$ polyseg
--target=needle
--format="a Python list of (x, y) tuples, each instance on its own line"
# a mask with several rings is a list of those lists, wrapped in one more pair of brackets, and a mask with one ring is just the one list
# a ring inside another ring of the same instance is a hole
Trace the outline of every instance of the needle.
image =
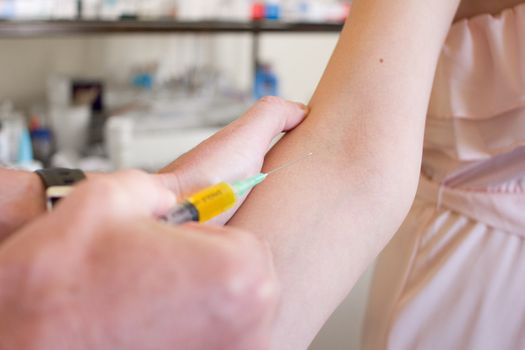
[(266, 173), (267, 176), (285, 169), (294, 165), (312, 156), (313, 154), (313, 152), (310, 153), (298, 159), (294, 160), (291, 161), (284, 164), (279, 167), (272, 170)]

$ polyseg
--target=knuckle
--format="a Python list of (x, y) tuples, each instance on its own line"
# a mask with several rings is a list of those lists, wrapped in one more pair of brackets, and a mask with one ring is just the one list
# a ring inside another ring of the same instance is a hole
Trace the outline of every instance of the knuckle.
[(255, 317), (269, 313), (276, 307), (278, 298), (277, 287), (275, 280), (265, 273), (248, 273), (248, 270), (245, 269), (231, 274), (228, 278), (224, 295), (226, 304), (232, 305), (234, 312), (243, 314), (247, 309)]
[(256, 314), (265, 314), (273, 309), (277, 303), (278, 295), (278, 284), (272, 271), (270, 262), (264, 248), (256, 238), (248, 234), (237, 233), (237, 240), (239, 243), (233, 252), (227, 252), (223, 258), (223, 282), (226, 302), (237, 306), (240, 313), (247, 308)]

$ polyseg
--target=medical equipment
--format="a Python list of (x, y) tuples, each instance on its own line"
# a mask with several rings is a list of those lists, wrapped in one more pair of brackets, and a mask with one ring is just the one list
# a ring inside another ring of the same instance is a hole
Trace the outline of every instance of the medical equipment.
[(250, 99), (238, 98), (196, 98), (170, 98), (168, 102), (163, 98), (159, 98), (148, 108), (133, 110), (121, 115), (110, 117), (105, 126), (105, 137), (106, 147), (110, 160), (116, 169), (138, 168), (152, 171), (156, 171), (196, 146), (213, 135), (246, 111), (254, 103)]
[(231, 183), (223, 182), (205, 189), (191, 196), (182, 203), (177, 206), (166, 218), (167, 223), (178, 225), (191, 221), (203, 223), (208, 221), (226, 212), (234, 207), (237, 202), (253, 188), (264, 181), (268, 176), (291, 166), (310, 157), (314, 153), (310, 153), (303, 157), (285, 164), (267, 173), (261, 173), (245, 180), (238, 181)]

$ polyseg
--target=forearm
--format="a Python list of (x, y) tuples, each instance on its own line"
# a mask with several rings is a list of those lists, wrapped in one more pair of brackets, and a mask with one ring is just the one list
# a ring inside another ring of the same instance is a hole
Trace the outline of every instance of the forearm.
[(27, 172), (3, 169), (0, 169), (0, 244), (12, 233), (39, 215), (45, 212), (45, 201), (41, 182), (36, 174)]
[(311, 113), (306, 121), (277, 145), (267, 159), (267, 168), (310, 152), (315, 152), (310, 159), (270, 179), (253, 193), (229, 224), (252, 230), (270, 242), (283, 291), (283, 300), (273, 339), (275, 348), (298, 349), (304, 348), (370, 262), (384, 246), (401, 223), (410, 206), (418, 181), (425, 117), (434, 73), (441, 47), (457, 6), (457, 0), (419, 1), (357, 0), (337, 48), (310, 105)]
[[(0, 244), (16, 231), (42, 214), (46, 213), (46, 197), (42, 181), (36, 173), (23, 171), (4, 169), (0, 168)], [(96, 173), (90, 173), (85, 176), (91, 179), (98, 177)]]

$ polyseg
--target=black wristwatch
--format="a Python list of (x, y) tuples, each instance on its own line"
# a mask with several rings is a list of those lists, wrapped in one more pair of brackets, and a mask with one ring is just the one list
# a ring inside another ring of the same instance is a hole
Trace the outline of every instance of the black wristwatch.
[(35, 172), (41, 179), (44, 185), (48, 210), (51, 211), (56, 204), (63, 198), (67, 196), (72, 190), (74, 185), (82, 180), (86, 179), (84, 172), (78, 169), (53, 168), (51, 169), (46, 169), (38, 170)]

